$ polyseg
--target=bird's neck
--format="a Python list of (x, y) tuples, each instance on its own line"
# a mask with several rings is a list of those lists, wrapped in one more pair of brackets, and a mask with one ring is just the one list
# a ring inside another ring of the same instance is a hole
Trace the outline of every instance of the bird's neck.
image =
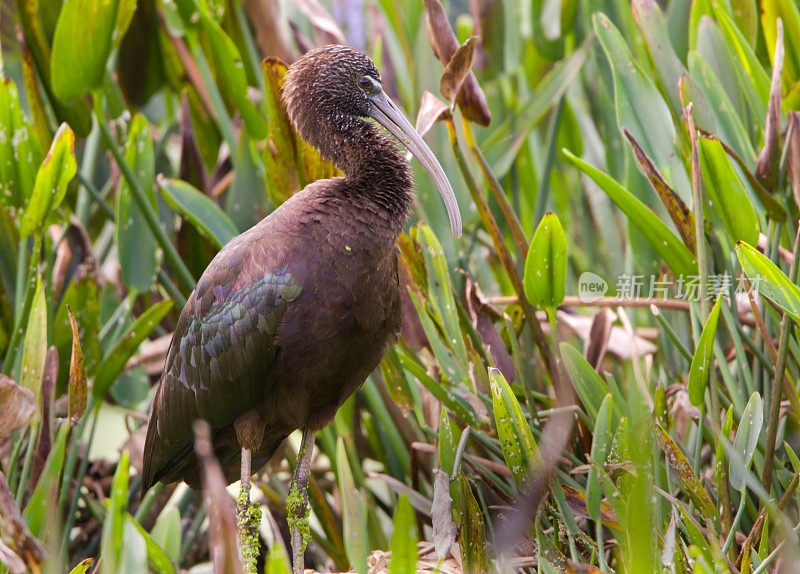
[(370, 209), (388, 225), (387, 229), (395, 238), (400, 232), (410, 212), (413, 200), (413, 181), (411, 169), (395, 140), (376, 124), (356, 118), (349, 130), (323, 130), (328, 136), (324, 142), (314, 142), (324, 158), (329, 160), (345, 174), (344, 180), (335, 188), (353, 202), (353, 208)]

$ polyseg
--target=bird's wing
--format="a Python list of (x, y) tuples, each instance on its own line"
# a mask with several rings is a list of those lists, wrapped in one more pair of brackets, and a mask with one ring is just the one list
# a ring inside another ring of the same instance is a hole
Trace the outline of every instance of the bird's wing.
[(166, 360), (164, 374), (154, 399), (145, 447), (143, 476), (145, 488), (155, 483), (183, 458), (191, 454), (193, 439), (192, 423), (198, 418), (206, 419), (214, 429), (222, 429), (230, 425), (240, 416), (261, 402), (272, 382), (270, 376), (278, 351), (275, 341), (276, 333), (285, 309), (300, 294), (301, 286), (289, 272), (285, 259), (279, 250), (254, 239), (256, 234), (247, 233), (232, 240), (209, 265), (181, 313)]

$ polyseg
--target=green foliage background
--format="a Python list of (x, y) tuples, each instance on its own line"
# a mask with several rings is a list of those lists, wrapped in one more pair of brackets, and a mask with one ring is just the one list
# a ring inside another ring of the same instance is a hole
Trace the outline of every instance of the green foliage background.
[[(183, 487), (157, 487), (141, 499), (138, 474), (146, 415), (175, 321), (196, 280), (219, 248), (309, 182), (337, 172), (296, 136), (279, 104), (284, 66), (309, 47), (342, 40), (363, 50), (379, 64), (387, 90), (421, 126), (454, 185), (464, 219), (464, 236), (454, 241), (435, 188), (418, 165), (415, 220), (398, 243), (403, 256), (404, 328), (401, 341), (319, 437), (312, 493), (312, 540), (306, 564), (320, 569), (366, 571), (370, 551), (390, 558), (392, 572), (432, 571), (439, 558), (467, 571), (522, 569), (540, 572), (765, 572), (800, 561), (797, 495), (800, 356), (797, 242), (800, 190), (800, 9), (795, 0), (495, 0), (446, 3), (443, 20), (436, 0), (253, 1), (249, 0), (4, 0), (0, 27), (0, 361), (0, 571), (141, 572), (240, 568), (226, 490), (210, 486), (202, 496)], [(298, 436), (254, 482), (264, 509), (261, 570), (283, 572), (288, 567), (280, 533)], [(456, 99), (451, 76), (441, 86), (453, 110), (436, 98), (445, 64), (442, 45), (474, 50), (473, 73)], [(583, 272), (607, 284), (609, 297), (588, 303), (577, 296)], [(691, 282), (701, 297), (681, 298), (674, 286)], [(645, 279), (636, 293), (624, 279)]]

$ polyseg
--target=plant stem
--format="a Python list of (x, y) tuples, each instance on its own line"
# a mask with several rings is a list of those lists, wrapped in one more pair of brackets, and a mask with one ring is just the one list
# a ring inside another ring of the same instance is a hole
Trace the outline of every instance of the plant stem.
[(477, 160), (480, 167), (489, 184), (489, 187), (500, 208), (514, 238), (520, 253), (523, 258), (527, 255), (528, 243), (520, 222), (514, 210), (492, 170), (488, 162), (477, 145), (474, 138), (470, 122), (462, 117), (462, 124), (466, 141), (468, 146)]
[(496, 221), (490, 211), (487, 203), (477, 185), (476, 181), (467, 164), (459, 143), (454, 122), (450, 118), (446, 123), (452, 148), (458, 164), (484, 226), (489, 233), (502, 264), (507, 273), (516, 293), (535, 343), (540, 352), (548, 375), (552, 382), (557, 394), (561, 395), (561, 383), (553, 353), (542, 330), (536, 317), (535, 310), (525, 296), (521, 275), (502, 236)]
[(195, 281), (187, 267), (163, 229), (136, 176), (125, 160), (104, 119), (102, 109), (102, 97), (101, 93), (94, 93), (95, 104), (94, 111), (104, 139), (130, 188), (135, 201), (142, 212), (149, 227), (164, 252), (165, 257), (175, 271), (182, 288), (188, 292), (192, 291), (195, 286)]
[[(764, 469), (761, 483), (768, 494), (770, 491), (771, 485), (778, 424), (779, 420), (781, 395), (785, 378), (785, 373), (788, 354), (789, 340), (792, 330), (792, 323), (787, 313), (784, 313), (781, 323), (781, 328), (774, 379), (772, 384), (768, 426), (764, 458)], [(798, 273), (798, 249), (800, 245), (800, 228), (798, 228), (793, 251), (794, 256), (790, 267), (789, 278), (794, 285), (797, 281)]]

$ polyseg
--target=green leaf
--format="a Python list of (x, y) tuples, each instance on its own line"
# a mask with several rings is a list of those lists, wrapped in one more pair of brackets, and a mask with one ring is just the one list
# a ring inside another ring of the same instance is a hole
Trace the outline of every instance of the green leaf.
[(406, 494), (401, 494), (398, 499), (394, 516), (391, 550), (390, 574), (414, 574), (417, 570), (417, 546), (419, 539), (415, 512)]
[(54, 138), (48, 153), (37, 173), (33, 191), (31, 198), (20, 221), (20, 235), (24, 237), (35, 232), (41, 232), (45, 225), (50, 212), (58, 207), (66, 194), (67, 186), (76, 173), (77, 167), (73, 151), (75, 139), (74, 133), (67, 124), (61, 124)]
[(1, 79), (0, 84), (0, 132), (3, 136), (0, 140), (0, 205), (23, 208), (32, 194), (35, 176), (35, 167), (41, 163), (42, 150), (33, 133), (30, 123), (22, 110), (17, 89), (13, 81), (9, 79)]
[(336, 450), (337, 454), (337, 473), (339, 490), (341, 498), (344, 539), (348, 557), (353, 568), (358, 574), (367, 574), (367, 555), (369, 551), (368, 540), (367, 517), (364, 498), (362, 492), (355, 486), (343, 439), (339, 437)]
[(592, 18), (594, 30), (604, 50), (613, 74), (615, 103), (618, 127), (627, 129), (657, 166), (668, 182), (684, 198), (690, 197), (691, 185), (679, 155), (675, 153), (676, 135), (669, 109), (655, 85), (630, 51), (622, 35), (603, 13), (595, 13)]
[(655, 213), (626, 189), (609, 176), (580, 159), (567, 150), (561, 150), (567, 160), (587, 174), (627, 216), (629, 221), (644, 237), (647, 241), (677, 275), (697, 275), (697, 262), (694, 256), (683, 243), (666, 225)]
[(236, 106), (242, 118), (244, 126), (250, 136), (256, 140), (262, 140), (266, 138), (268, 133), (267, 124), (262, 114), (249, 99), (247, 93), (248, 84), (241, 55), (233, 42), (218, 24), (208, 14), (202, 14), (201, 19), (202, 25), (205, 32), (215, 65), (220, 88), (226, 91)]
[(48, 323), (47, 310), (44, 288), (40, 277), (33, 299), (24, 340), (24, 348), (22, 358), (22, 369), (19, 381), (20, 386), (28, 389), (33, 393), (36, 409), (31, 419), (33, 423), (38, 422), (40, 417), (41, 402), (40, 400), (42, 381), (47, 350), (47, 327)]
[(24, 510), (23, 515), (32, 535), (36, 538), (44, 538), (49, 529), (58, 527), (61, 521), (57, 515), (58, 509), (53, 505), (53, 501), (58, 499), (58, 486), (60, 482), (59, 478), (63, 468), (65, 459), (68, 425), (63, 423), (59, 428), (53, 447), (46, 461), (35, 488)]
[(71, 570), (69, 574), (85, 574), (91, 566), (95, 558), (87, 558), (78, 564)]
[(152, 539), (169, 557), (173, 562), (178, 563), (180, 558), (181, 541), (182, 533), (180, 512), (176, 506), (172, 506), (160, 514), (150, 534)]
[[(161, 552), (154, 563), (154, 570), (159, 573), (174, 572), (166, 556), (152, 541), (149, 547), (143, 535), (147, 532), (126, 513), (123, 524), (122, 547), (118, 564), (114, 570), (114, 574), (138, 574), (147, 571), (149, 548), (155, 548), (155, 553)], [(110, 571), (101, 564), (101, 569), (104, 573)]]
[(565, 297), (567, 264), (567, 243), (565, 234), (558, 218), (554, 213), (546, 213), (538, 225), (530, 244), (525, 263), (524, 284), (525, 295), (534, 306), (554, 309), (562, 303)]
[(490, 571), (488, 558), (486, 551), (487, 543), (485, 535), (485, 528), (482, 510), (478, 503), (466, 478), (462, 475), (458, 481), (460, 487), (461, 513), (460, 545), (464, 564), (464, 572), (470, 572), (477, 573)]
[(785, 274), (771, 261), (756, 249), (743, 241), (739, 241), (736, 246), (736, 254), (744, 272), (749, 279), (754, 290), (770, 300), (788, 314), (796, 323), (800, 324), (800, 288), (793, 284)]
[[(149, 227), (144, 214), (136, 202), (125, 177), (120, 179), (116, 209), (116, 223), (115, 234), (119, 261), (123, 278), (126, 284), (130, 289), (142, 292), (147, 291), (152, 285), (155, 279), (158, 265), (158, 244)], [(147, 120), (142, 114), (136, 114), (131, 121), (124, 157), (126, 162), (134, 171), (153, 210), (158, 211), (155, 193), (155, 166), (153, 145)]]
[(112, 49), (115, 35), (120, 39), (124, 30), (116, 30), (119, 15), (127, 19), (127, 23), (119, 22), (127, 26), (131, 20), (126, 14), (127, 8), (120, 13), (120, 0), (65, 0), (60, 12), (53, 39), (51, 66), (52, 86), (56, 96), (64, 103), (70, 103), (84, 94), (102, 86), (106, 71), (106, 64)]
[(170, 298), (157, 303), (144, 312), (125, 333), (107, 354), (95, 370), (92, 392), (99, 405), (113, 382), (123, 371), (128, 360), (173, 306), (174, 302)]
[(288, 70), (285, 64), (274, 58), (266, 58), (263, 63), (266, 91), (265, 98), (268, 129), (268, 137), (263, 154), (267, 187), (270, 199), (276, 206), (281, 204), (298, 190), (297, 162), (295, 141), (298, 137), (281, 102), (281, 92), (285, 76)]
[(770, 57), (770, 61), (774, 63), (775, 50), (777, 35), (777, 19), (781, 18), (784, 30), (784, 42), (785, 56), (782, 77), (782, 83), (785, 93), (789, 86), (800, 78), (800, 8), (795, 0), (763, 0), (761, 7), (761, 19), (765, 42)]
[(690, 402), (695, 406), (700, 406), (703, 402), (713, 355), (713, 349), (720, 308), (724, 297), (719, 297), (710, 313), (701, 333), (691, 364), (688, 383), (688, 391)]
[(591, 451), (591, 458), (592, 466), (587, 479), (586, 492), (586, 502), (588, 515), (596, 522), (601, 521), (601, 492), (599, 474), (605, 463), (610, 447), (611, 439), (613, 398), (611, 394), (607, 394), (604, 398), (598, 413), (594, 428)]
[(519, 487), (523, 488), (526, 484), (530, 471), (541, 463), (541, 456), (531, 430), (517, 399), (502, 374), (498, 369), (490, 367), (488, 371), (490, 377), (495, 423), (501, 447), (507, 466)]
[(181, 213), (199, 230), (202, 235), (214, 243), (219, 249), (239, 233), (232, 220), (223, 212), (221, 208), (208, 197), (188, 183), (180, 180), (168, 178), (159, 178), (158, 184), (167, 202), (172, 208)]
[[(173, 531), (170, 541), (174, 557), (168, 555), (166, 549), (156, 542), (138, 522), (128, 513), (126, 517), (126, 529), (130, 524), (134, 527), (140, 536), (144, 544), (146, 551), (146, 555), (156, 572), (160, 574), (174, 574), (175, 570), (172, 564), (171, 559), (177, 562), (179, 560), (180, 544), (180, 520), (179, 513), (176, 507), (171, 507), (167, 514), (173, 516), (177, 516), (177, 523), (173, 519), (170, 527)], [(177, 527), (177, 538), (173, 535)], [(179, 543), (175, 549), (175, 542)], [(133, 574), (136, 570), (129, 570)], [(143, 568), (137, 571), (142, 572)]]
[(101, 550), (103, 559), (101, 565), (101, 572), (110, 574), (118, 572), (121, 566), (121, 560), (124, 546), (123, 542), (125, 521), (127, 508), (129, 471), (129, 452), (123, 449), (114, 477), (111, 488), (110, 501), (106, 512), (101, 539)]
[(656, 437), (660, 448), (664, 453), (668, 462), (681, 482), (689, 497), (706, 517), (717, 516), (716, 510), (703, 484), (696, 476), (690, 464), (681, 450), (665, 430), (660, 425), (655, 425)]
[(456, 438), (453, 433), (446, 407), (443, 406), (441, 410), (438, 447), (439, 462), (440, 468), (444, 470), (450, 475), (453, 473), (453, 468), (455, 461), (457, 447)]
[(437, 318), (443, 327), (447, 336), (448, 345), (453, 351), (463, 370), (468, 364), (466, 348), (460, 326), (457, 308), (450, 279), (448, 264), (441, 245), (430, 227), (423, 223), (418, 226), (417, 239), (424, 257), (427, 272), (428, 286), (427, 293)]
[(731, 456), (729, 463), (730, 486), (740, 493), (746, 487), (746, 476), (756, 450), (763, 422), (763, 409), (762, 400), (758, 392), (753, 392), (742, 414), (737, 431), (733, 446), (734, 451), (739, 457)]
[(398, 356), (403, 367), (427, 389), (438, 400), (463, 421), (474, 428), (479, 428), (482, 426), (472, 406), (462, 397), (456, 394), (449, 388), (445, 388), (441, 383), (430, 376), (422, 366), (402, 352), (398, 350)]
[(753, 244), (758, 242), (760, 230), (758, 218), (752, 203), (719, 141), (714, 139), (700, 138), (699, 149), (705, 190), (708, 192), (708, 200), (705, 207), (709, 214), (718, 214), (729, 235), (732, 242), (740, 240)]
[(610, 387), (574, 346), (566, 342), (562, 342), (559, 347), (562, 359), (568, 376), (581, 402), (586, 413), (593, 422), (597, 421), (599, 410), (607, 394), (611, 393), (614, 399), (613, 403), (615, 415), (621, 416), (623, 411), (628, 411), (624, 398), (614, 386)]
[(270, 200), (266, 189), (264, 167), (258, 157), (255, 144), (243, 132), (237, 151), (234, 163), (236, 167), (233, 181), (227, 195), (225, 202), (225, 211), (236, 226), (239, 232), (243, 232), (256, 224), (264, 218), (271, 209)]

